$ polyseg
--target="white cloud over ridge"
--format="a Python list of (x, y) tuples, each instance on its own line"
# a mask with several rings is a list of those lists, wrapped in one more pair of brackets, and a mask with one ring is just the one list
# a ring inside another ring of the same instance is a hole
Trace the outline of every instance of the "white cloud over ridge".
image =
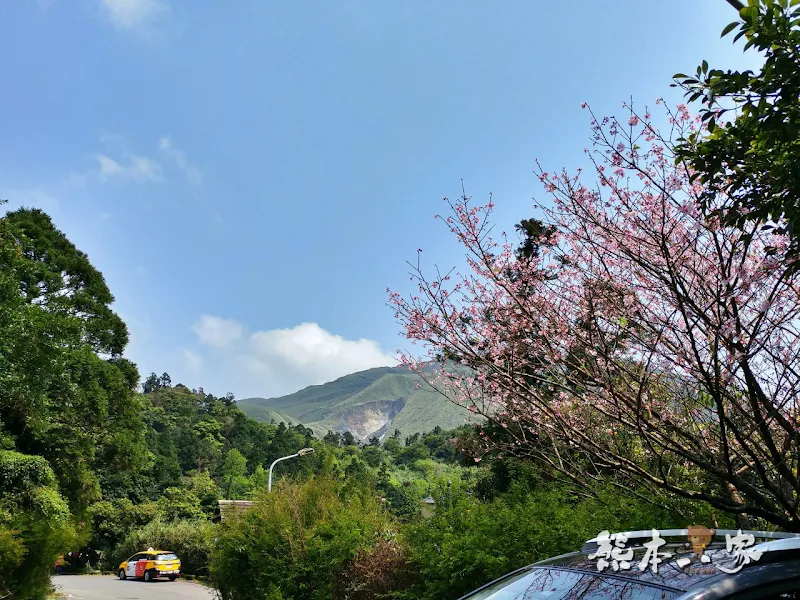
[(349, 340), (324, 330), (317, 323), (303, 323), (292, 328), (256, 332), (250, 336), (250, 345), (256, 359), (267, 363), (278, 362), (293, 370), (304, 372), (314, 379), (314, 383), (322, 383), (343, 375), (377, 366), (386, 366), (394, 364), (392, 357), (382, 351), (378, 343), (369, 339)]
[(316, 323), (306, 322), (290, 328), (256, 331), (244, 336), (244, 327), (236, 321), (204, 314), (192, 327), (200, 342), (216, 349), (214, 363), (218, 369), (213, 378), (225, 377), (227, 389), (232, 389), (238, 397), (258, 395), (268, 397), (288, 394), (308, 386), (325, 383), (351, 373), (382, 366), (395, 366), (399, 363), (394, 356), (384, 351), (376, 341), (367, 339), (348, 339), (325, 330)]

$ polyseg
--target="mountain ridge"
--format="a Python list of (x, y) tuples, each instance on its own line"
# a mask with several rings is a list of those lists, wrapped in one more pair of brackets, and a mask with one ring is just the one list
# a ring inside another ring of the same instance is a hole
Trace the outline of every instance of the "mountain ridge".
[(397, 429), (404, 435), (427, 432), (438, 426), (444, 429), (450, 429), (475, 420), (469, 411), (456, 405), (431, 388), (419, 375), (402, 366), (398, 367), (378, 367), (342, 376), (330, 382), (308, 386), (291, 394), (272, 398), (252, 397), (240, 400), (236, 403), (245, 414), (259, 421), (282, 420), (288, 424), (302, 423), (321, 437), (330, 430), (340, 433), (348, 431), (361, 440), (374, 436), (383, 437), (388, 432)]

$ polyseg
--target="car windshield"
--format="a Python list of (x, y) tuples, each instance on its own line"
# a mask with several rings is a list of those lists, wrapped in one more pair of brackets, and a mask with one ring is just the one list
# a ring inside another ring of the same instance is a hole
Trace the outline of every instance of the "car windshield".
[(513, 574), (467, 597), (468, 600), (668, 600), (676, 596), (678, 592), (644, 584), (622, 578), (558, 569), (535, 568)]
[(155, 560), (161, 561), (176, 560), (177, 558), (176, 554), (170, 553), (166, 553), (164, 554), (159, 554), (157, 555)]

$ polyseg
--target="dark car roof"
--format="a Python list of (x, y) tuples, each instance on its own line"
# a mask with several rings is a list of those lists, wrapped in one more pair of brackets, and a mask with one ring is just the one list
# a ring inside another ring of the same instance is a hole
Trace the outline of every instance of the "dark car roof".
[[(668, 588), (680, 592), (688, 592), (701, 588), (708, 591), (703, 597), (713, 598), (718, 596), (715, 590), (725, 591), (723, 595), (777, 580), (800, 578), (800, 551), (771, 552), (762, 554), (759, 560), (744, 566), (735, 574), (724, 573), (718, 567), (733, 569), (736, 565), (736, 558), (722, 547), (710, 547), (704, 552), (711, 559), (711, 563), (700, 563), (697, 558), (692, 558), (692, 564), (681, 569), (677, 564), (676, 559), (693, 556), (692, 550), (684, 545), (669, 544), (661, 547), (659, 552), (671, 552), (673, 556), (658, 565), (657, 572), (653, 573), (651, 569), (641, 570), (638, 565), (646, 553), (644, 548), (634, 548), (634, 558), (630, 561), (630, 569), (614, 571), (610, 566), (605, 568), (602, 574), (636, 581), (645, 584)], [(598, 574), (597, 559), (589, 559), (591, 553), (586, 551), (566, 554), (535, 563), (532, 567), (555, 567)]]

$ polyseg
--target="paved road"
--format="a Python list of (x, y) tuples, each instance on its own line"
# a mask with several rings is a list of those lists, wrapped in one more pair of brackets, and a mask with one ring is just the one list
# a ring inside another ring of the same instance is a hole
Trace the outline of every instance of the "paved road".
[(122, 581), (113, 576), (95, 575), (63, 575), (53, 577), (53, 582), (58, 591), (75, 600), (209, 600), (216, 597), (214, 593), (207, 588), (192, 582), (178, 580), (171, 582), (165, 579), (147, 583), (139, 580), (128, 580)]

